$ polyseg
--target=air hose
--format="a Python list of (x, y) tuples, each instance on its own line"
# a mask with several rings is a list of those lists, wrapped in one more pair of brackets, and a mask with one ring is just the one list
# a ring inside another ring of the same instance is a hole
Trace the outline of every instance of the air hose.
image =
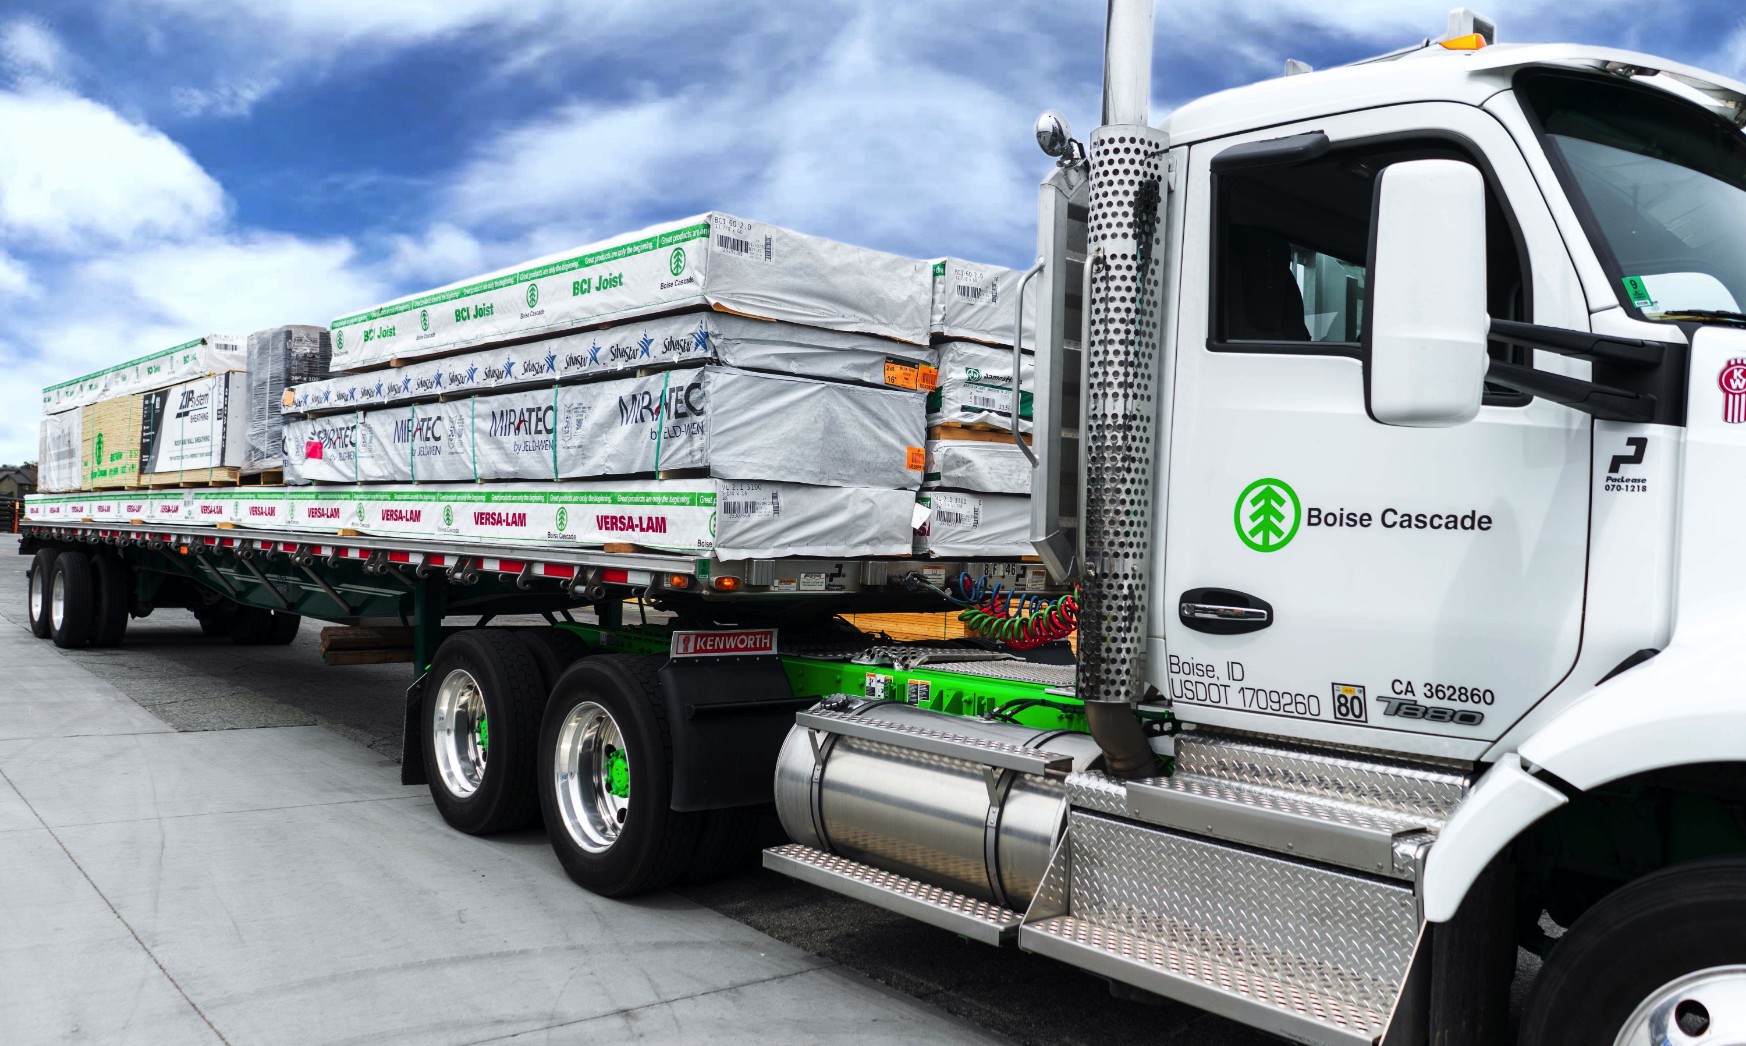
[(1015, 650), (1030, 650), (1068, 637), (1076, 630), (1078, 613), (1078, 590), (1052, 599), (1044, 595), (1012, 593), (986, 575), (973, 579), (963, 572), (945, 589), (930, 583), (916, 572), (906, 577), (906, 586), (912, 589), (925, 589), (962, 608), (958, 616), (970, 632), (998, 641)]

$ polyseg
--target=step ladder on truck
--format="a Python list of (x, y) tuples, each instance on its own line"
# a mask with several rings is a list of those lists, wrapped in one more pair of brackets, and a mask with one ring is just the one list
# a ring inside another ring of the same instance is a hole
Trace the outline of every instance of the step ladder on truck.
[[(686, 557), (30, 519), (23, 527), (38, 634), (92, 628), (106, 637), (148, 605), (226, 606), (247, 641), (285, 641), (298, 615), (411, 629), (405, 779), (428, 782), (445, 819), (469, 833), (528, 823), (539, 807), (566, 871), (588, 888), (619, 896), (721, 871), (751, 836), (747, 820), (771, 800), (791, 841), (763, 852), (765, 866), (973, 939), (1047, 955), (1108, 980), (1113, 990), (1175, 998), (1305, 1044), (1489, 1044), (1509, 1041), (1509, 992), (1519, 946), (1544, 956), (1515, 1034), (1526, 1045), (1746, 1042), (1746, 715), (1737, 650), (1746, 580), (1729, 531), (1746, 506), (1736, 475), (1746, 459), (1746, 84), (1648, 55), (1583, 45), (1501, 45), (1490, 22), (1458, 9), (1443, 37), (1335, 70), (1288, 63), (1287, 77), (1206, 97), (1151, 123), (1152, 0), (1110, 0), (1101, 123), (1082, 145), (1053, 112), (1039, 120), (1038, 141), (1057, 162), (1040, 186), (1035, 316), (1034, 414), (1032, 540), (1045, 567), (1016, 562), (941, 565), (938, 577), (896, 558), (800, 564)], [(974, 604), (958, 573), (1017, 583), (1078, 609), (1077, 666), (1048, 665), (954, 644), (883, 644), (827, 624), (834, 613)], [(554, 627), (444, 629), (445, 617), (544, 612)], [(629, 596), (673, 611), (675, 624), (624, 620)], [(799, 593), (776, 583), (801, 569), (834, 579), (829, 591)]]

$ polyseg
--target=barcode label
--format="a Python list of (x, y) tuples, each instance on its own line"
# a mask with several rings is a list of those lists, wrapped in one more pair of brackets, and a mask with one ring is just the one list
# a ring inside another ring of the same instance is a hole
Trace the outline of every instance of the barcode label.
[(963, 526), (970, 524), (971, 518), (969, 513), (941, 510), (936, 513), (936, 518), (942, 525)]
[(776, 517), (780, 515), (780, 504), (778, 494), (772, 493), (769, 499), (723, 500), (718, 507), (720, 512), (724, 517), (733, 518), (758, 517), (763, 516)]
[(960, 299), (979, 302), (985, 295), (985, 289), (981, 287), (969, 286), (959, 284), (956, 288), (957, 294)]
[(973, 408), (1011, 413), (1011, 392), (997, 393), (973, 391), (968, 396), (966, 405)]
[(980, 525), (980, 502), (975, 498), (963, 495), (939, 493), (935, 495), (932, 516), (934, 522), (943, 527), (976, 528)]
[(719, 233), (716, 238), (716, 244), (721, 249), (744, 255), (750, 255), (752, 248), (748, 240)]

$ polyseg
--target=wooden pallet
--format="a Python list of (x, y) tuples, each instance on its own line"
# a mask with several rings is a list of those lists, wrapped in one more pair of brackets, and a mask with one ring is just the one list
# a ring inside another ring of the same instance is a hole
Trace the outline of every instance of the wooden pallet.
[(141, 486), (152, 489), (194, 488), (237, 485), (240, 477), (240, 467), (230, 466), (172, 472), (142, 474), (139, 478)]
[[(1011, 444), (1013, 441), (1011, 432), (1004, 428), (988, 427), (981, 424), (969, 425), (953, 422), (949, 422), (927, 428), (927, 436), (928, 440), (947, 440), (1004, 443)], [(1022, 434), (1024, 441), (1028, 444), (1032, 443), (1031, 434)]]
[(882, 633), (894, 640), (909, 641), (949, 640), (965, 638), (972, 635), (954, 611), (933, 613), (874, 613), (841, 615), (844, 620), (870, 635)]
[(239, 480), (239, 485), (250, 486), (282, 486), (284, 482), (284, 473), (282, 469), (269, 469), (252, 474), (242, 475)]

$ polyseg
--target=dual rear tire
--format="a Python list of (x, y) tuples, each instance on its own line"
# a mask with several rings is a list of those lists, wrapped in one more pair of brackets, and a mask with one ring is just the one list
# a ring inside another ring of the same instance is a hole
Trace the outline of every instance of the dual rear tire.
[(60, 648), (73, 649), (89, 646), (112, 647), (121, 644), (128, 623), (131, 580), (127, 567), (117, 558), (104, 554), (90, 554), (77, 549), (61, 550), (45, 548), (36, 552), (27, 579), (27, 615), (32, 633), (39, 638), (51, 638)]

